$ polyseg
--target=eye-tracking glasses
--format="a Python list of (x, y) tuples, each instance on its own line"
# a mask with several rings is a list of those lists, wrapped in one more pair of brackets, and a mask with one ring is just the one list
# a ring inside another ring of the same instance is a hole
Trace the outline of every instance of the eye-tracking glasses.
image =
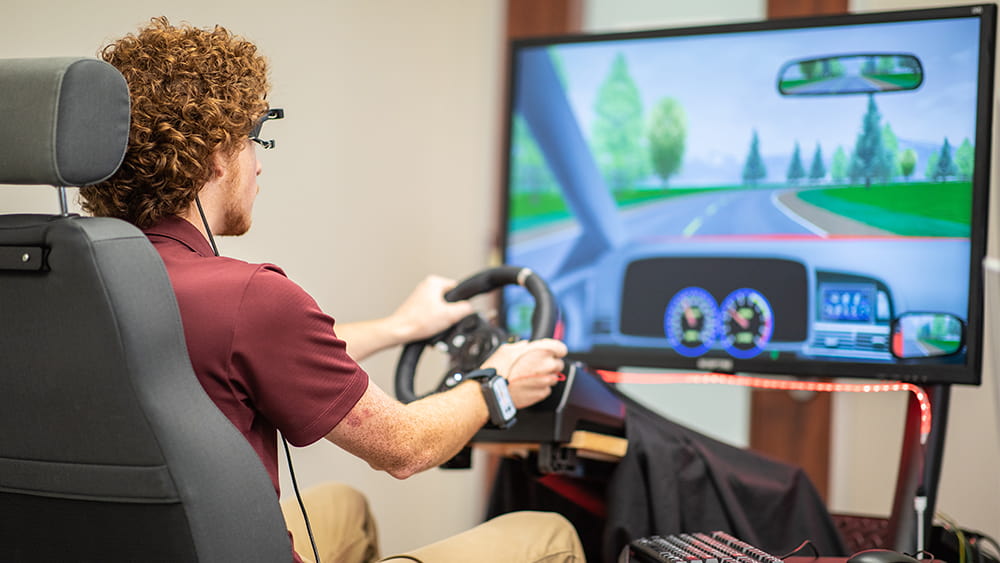
[(275, 140), (264, 140), (259, 137), (264, 122), (271, 120), (281, 119), (285, 116), (283, 109), (277, 108), (271, 108), (257, 121), (249, 133), (250, 140), (258, 144), (265, 149), (270, 149), (275, 147)]

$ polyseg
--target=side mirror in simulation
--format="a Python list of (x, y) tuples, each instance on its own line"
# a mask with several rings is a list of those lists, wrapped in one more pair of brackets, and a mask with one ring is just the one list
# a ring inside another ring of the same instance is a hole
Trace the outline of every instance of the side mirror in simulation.
[(893, 321), (891, 332), (891, 354), (897, 358), (912, 359), (950, 356), (959, 353), (965, 346), (965, 323), (955, 315), (944, 313), (934, 313), (916, 312), (902, 314)]

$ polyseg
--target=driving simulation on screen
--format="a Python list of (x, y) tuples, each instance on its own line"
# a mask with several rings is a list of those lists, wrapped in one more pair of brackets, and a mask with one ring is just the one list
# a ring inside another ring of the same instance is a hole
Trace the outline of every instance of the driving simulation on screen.
[[(987, 189), (989, 137), (983, 100), (992, 93), (992, 60), (983, 60), (984, 22), (979, 13), (937, 13), (931, 17), (837, 20), (836, 24), (732, 26), (522, 42), (513, 48), (504, 242), (505, 262), (531, 268), (547, 279), (558, 299), (563, 336), (572, 352), (611, 365), (772, 369), (800, 373), (820, 368), (831, 375), (852, 375), (921, 362), (961, 366), (968, 361), (963, 329), (979, 330), (979, 268), (984, 252), (985, 210), (977, 208)], [(917, 359), (904, 361), (891, 354), (894, 321), (917, 314), (933, 314), (902, 341)], [(531, 315), (528, 301), (515, 291), (505, 293), (505, 321), (514, 331), (524, 330)], [(942, 359), (936, 350), (957, 349)]]

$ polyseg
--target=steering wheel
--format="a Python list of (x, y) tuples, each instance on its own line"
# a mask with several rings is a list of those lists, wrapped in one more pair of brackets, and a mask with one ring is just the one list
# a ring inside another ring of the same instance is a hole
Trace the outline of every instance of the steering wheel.
[[(444, 391), (461, 381), (461, 377), (455, 378), (454, 374), (466, 373), (478, 368), (498, 347), (511, 339), (505, 330), (492, 324), (480, 314), (473, 313), (437, 335), (425, 340), (408, 343), (404, 347), (398, 363), (395, 378), (395, 391), (397, 399), (407, 404), (419, 398), (414, 391), (414, 381), (416, 366), (425, 347), (432, 346), (444, 351), (450, 356), (449, 368), (435, 392)], [(531, 294), (535, 305), (532, 317), (532, 329), (530, 339), (534, 340), (553, 336), (558, 312), (553, 294), (542, 278), (527, 268), (506, 265), (484, 270), (466, 279), (445, 294), (445, 300), (451, 302), (459, 301), (509, 285), (517, 284), (524, 287)]]

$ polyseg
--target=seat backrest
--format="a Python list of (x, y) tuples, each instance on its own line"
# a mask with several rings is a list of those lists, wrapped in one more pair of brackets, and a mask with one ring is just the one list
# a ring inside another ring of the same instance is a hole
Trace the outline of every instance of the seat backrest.
[[(250, 445), (209, 399), (192, 372), (174, 293), (160, 258), (142, 232), (124, 221), (75, 215), (0, 214), (0, 561), (125, 561), (286, 562), (292, 560), (291, 547), (271, 481)], [(128, 88), (120, 73), (105, 62), (92, 59), (0, 59), (0, 184), (87, 185), (106, 179), (120, 166), (127, 140), (129, 119)]]

